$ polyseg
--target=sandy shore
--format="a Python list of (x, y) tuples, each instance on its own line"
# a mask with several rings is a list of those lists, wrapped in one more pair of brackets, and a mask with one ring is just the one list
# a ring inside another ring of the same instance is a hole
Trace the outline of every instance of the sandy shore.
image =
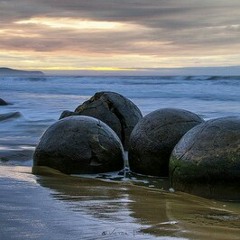
[(221, 203), (192, 196), (187, 194), (169, 193), (156, 189), (134, 186), (129, 183), (116, 183), (93, 179), (86, 179), (67, 176), (51, 171), (45, 172), (45, 176), (36, 176), (31, 173), (31, 167), (8, 166), (0, 166), (0, 190), (1, 194), (0, 203), (1, 212), (0, 223), (0, 240), (23, 239), (49, 239), (53, 240), (66, 239), (188, 239), (239, 239), (240, 233), (240, 209), (239, 204)]

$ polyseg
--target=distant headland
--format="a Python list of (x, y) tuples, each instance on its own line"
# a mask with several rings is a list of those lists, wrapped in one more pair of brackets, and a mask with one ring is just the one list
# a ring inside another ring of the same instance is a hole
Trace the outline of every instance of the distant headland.
[(13, 69), (5, 67), (0, 67), (0, 76), (28, 76), (39, 77), (43, 77), (44, 75), (44, 73), (40, 71), (29, 71)]

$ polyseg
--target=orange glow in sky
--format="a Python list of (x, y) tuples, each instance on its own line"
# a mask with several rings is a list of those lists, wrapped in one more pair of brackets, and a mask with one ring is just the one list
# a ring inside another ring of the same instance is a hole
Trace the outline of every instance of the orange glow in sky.
[(52, 28), (61, 29), (68, 29), (87, 30), (106, 30), (110, 29), (123, 28), (125, 25), (121, 23), (116, 22), (98, 21), (94, 21), (83, 19), (82, 19), (66, 18), (68, 17), (62, 18), (36, 17), (37, 18), (32, 18), (25, 20), (17, 21), (14, 23), (21, 25), (26, 25), (30, 24), (37, 25), (41, 26), (41, 25)]

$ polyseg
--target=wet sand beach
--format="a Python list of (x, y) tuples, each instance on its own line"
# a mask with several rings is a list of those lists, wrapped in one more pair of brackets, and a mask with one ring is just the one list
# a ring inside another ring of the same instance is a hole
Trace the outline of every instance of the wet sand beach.
[(11, 239), (239, 239), (240, 233), (240, 209), (238, 204), (209, 200), (182, 193), (171, 193), (163, 190), (141, 186), (136, 186), (129, 181), (125, 182), (109, 182), (98, 179), (93, 179), (68, 176), (47, 168), (33, 171), (41, 171), (41, 176), (32, 174), (32, 167), (8, 166), (2, 165), (0, 169), (0, 179), (1, 197), (0, 240)]

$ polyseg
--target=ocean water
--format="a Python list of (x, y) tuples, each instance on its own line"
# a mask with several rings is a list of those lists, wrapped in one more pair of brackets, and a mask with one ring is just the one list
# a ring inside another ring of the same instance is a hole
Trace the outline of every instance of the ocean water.
[(95, 176), (75, 177), (59, 176), (53, 172), (44, 177), (36, 176), (31, 173), (32, 155), (35, 147), (44, 131), (57, 120), (63, 110), (72, 110), (99, 91), (113, 91), (121, 94), (133, 101), (145, 115), (157, 109), (169, 107), (185, 109), (201, 115), (205, 120), (227, 116), (240, 116), (240, 77), (215, 76), (133, 77), (114, 77), (48, 76), (41, 78), (0, 77), (0, 98), (12, 104), (5, 106), (0, 106), (0, 206), (0, 239), (171, 239), (206, 239), (207, 235), (214, 239), (239, 239), (240, 233), (240, 208), (238, 203), (223, 203), (212, 200), (208, 200), (180, 193), (170, 193), (161, 189), (165, 183), (160, 179), (137, 177), (122, 178), (120, 182), (112, 181), (114, 173), (106, 177), (107, 181), (97, 180)]

